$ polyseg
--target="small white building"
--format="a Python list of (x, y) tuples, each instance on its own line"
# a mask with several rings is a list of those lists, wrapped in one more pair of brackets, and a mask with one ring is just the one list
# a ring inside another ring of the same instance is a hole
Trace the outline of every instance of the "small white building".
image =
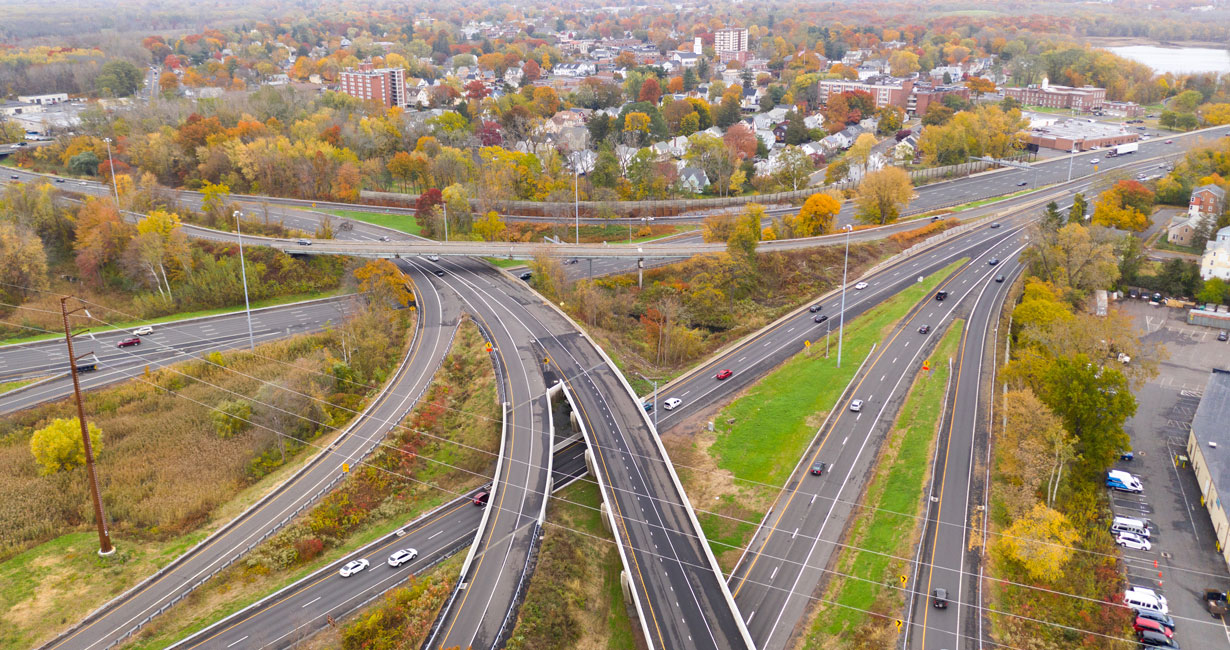
[(1214, 239), (1207, 242), (1205, 251), (1201, 260), (1201, 278), (1207, 280), (1215, 277), (1230, 281), (1230, 225), (1219, 230)]
[(24, 103), (43, 105), (56, 104), (69, 101), (67, 93), (50, 93), (52, 94), (18, 96), (18, 101)]

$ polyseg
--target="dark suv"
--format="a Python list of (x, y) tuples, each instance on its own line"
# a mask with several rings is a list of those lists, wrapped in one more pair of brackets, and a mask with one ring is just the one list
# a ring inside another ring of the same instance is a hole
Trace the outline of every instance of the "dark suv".
[(938, 609), (946, 609), (948, 605), (947, 592), (945, 588), (937, 588), (933, 590), (933, 606)]
[(948, 295), (948, 291), (938, 291), (935, 295), (935, 299), (938, 301), (944, 301)]

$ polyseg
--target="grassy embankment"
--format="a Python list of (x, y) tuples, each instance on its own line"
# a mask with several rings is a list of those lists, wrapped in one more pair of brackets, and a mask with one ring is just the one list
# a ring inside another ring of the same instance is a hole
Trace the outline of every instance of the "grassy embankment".
[(561, 491), (551, 502), (538, 565), (530, 584), (507, 650), (567, 650), (573, 648), (606, 648), (610, 650), (634, 650), (637, 646), (634, 624), (624, 604), (620, 579), (622, 564), (612, 535), (604, 528), (599, 510), (600, 496), (596, 483), (586, 478)]
[[(162, 648), (225, 617), (398, 528), (423, 513), (490, 479), (498, 449), (501, 423), (493, 368), (476, 325), (466, 320), (427, 393), (403, 422), (405, 426), (390, 433), (382, 446), (331, 493), (245, 557), (194, 593), (181, 604), (147, 626), (129, 646), (135, 648)], [(372, 642), (393, 632), (380, 625), (359, 625)], [(446, 590), (437, 582), (429, 591)], [(439, 578), (453, 581), (455, 574)]]
[(935, 371), (917, 376), (901, 411), (881, 450), (862, 502), (864, 507), (857, 510), (845, 547), (840, 552), (836, 571), (848, 576), (834, 575), (809, 618), (807, 647), (840, 648), (866, 647), (868, 640), (891, 647), (898, 634), (894, 622), (905, 608), (905, 592), (894, 588), (900, 586), (899, 576), (910, 574), (909, 563), (896, 558), (910, 557), (917, 545), (925, 502), (924, 497), (950, 373), (947, 360), (955, 359), (965, 321), (956, 319), (930, 356)]
[(808, 353), (797, 355), (772, 372), (713, 417), (716, 431), (711, 433), (703, 429), (667, 434), (663, 439), (692, 501), (708, 505), (697, 515), (722, 569), (731, 570), (770, 504), (813, 439), (816, 431), (875, 343), (881, 343), (913, 305), (931, 293), (935, 287), (968, 260), (962, 258), (846, 324), (842, 368), (836, 367), (836, 340), (832, 341), (830, 358), (825, 359), (823, 331), (819, 331)]
[[(67, 399), (19, 412), (0, 420), (0, 533), (0, 647), (34, 647), (147, 576), (250, 505), (292, 473), (320, 442), (301, 444), (272, 433), (285, 430), (299, 440), (329, 439), (333, 431), (319, 421), (342, 427), (399, 359), (409, 327), (400, 323), (401, 313), (388, 316), (364, 315), (330, 332), (299, 336), (258, 346), (259, 357), (242, 351), (210, 356), (226, 369), (198, 361), (179, 364), (122, 384), (85, 393), (85, 407), (89, 418), (104, 434), (96, 462), (117, 554), (99, 559), (89, 496), (81, 467), (46, 476), (38, 474), (30, 450), (31, 433), (52, 419), (76, 415)], [(254, 426), (220, 435), (211, 408), (246, 395)], [(334, 373), (353, 371), (354, 383), (336, 381)], [(351, 354), (351, 365), (341, 362), (343, 339)], [(280, 386), (324, 401), (312, 401), (273, 387)], [(294, 416), (266, 406), (270, 401)]]
[(366, 211), (335, 209), (318, 209), (317, 211), (348, 219), (359, 221), (396, 230), (413, 235), (421, 235), (421, 230), (413, 215), (386, 213), (374, 211)]

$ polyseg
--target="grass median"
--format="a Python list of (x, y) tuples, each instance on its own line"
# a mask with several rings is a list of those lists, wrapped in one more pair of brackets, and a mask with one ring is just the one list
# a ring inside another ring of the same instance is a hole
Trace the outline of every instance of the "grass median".
[(684, 487), (702, 511), (697, 515), (723, 570), (730, 571), (767, 509), (814, 438), (816, 432), (874, 345), (884, 340), (912, 306), (931, 293), (945, 279), (968, 261), (963, 258), (913, 285), (845, 325), (843, 366), (836, 367), (836, 331), (832, 335), (829, 357), (825, 357), (824, 329), (819, 329), (808, 351), (789, 360), (748, 390), (713, 418), (715, 431), (703, 430), (693, 435), (663, 437), (672, 458), (676, 460)]
[(337, 209), (322, 209), (318, 211), (344, 218), (389, 228), (413, 235), (421, 235), (421, 229), (413, 215), (365, 211)]
[(955, 359), (965, 321), (955, 320), (931, 355), (933, 372), (918, 374), (896, 422), (883, 445), (861, 507), (856, 512), (845, 547), (841, 550), (836, 570), (839, 574), (830, 581), (809, 623), (807, 647), (842, 648), (862, 647), (854, 639), (891, 648), (899, 633), (894, 623), (905, 607), (905, 592), (891, 587), (902, 585), (901, 578), (910, 574), (909, 562), (899, 558), (910, 557), (919, 536), (925, 488), (932, 464), (932, 456), (950, 374), (947, 359)]

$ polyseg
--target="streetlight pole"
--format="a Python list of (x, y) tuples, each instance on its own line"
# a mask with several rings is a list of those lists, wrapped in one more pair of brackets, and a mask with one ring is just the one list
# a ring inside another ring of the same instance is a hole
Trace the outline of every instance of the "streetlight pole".
[(112, 182), (117, 211), (121, 210), (118, 194), (114, 165), (110, 147), (111, 139), (110, 137), (103, 138), (107, 148), (109, 166), (109, 170)]
[(236, 227), (241, 259), (241, 274), (244, 288), (245, 306), (250, 342), (250, 349), (254, 350), (254, 338), (249, 299), (248, 288), (246, 277), (246, 266), (244, 257), (241, 228), (240, 223), (241, 211), (234, 211), (233, 215), (236, 221)]
[(445, 235), (445, 239), (446, 243), (449, 240), (448, 229), (447, 200), (442, 202), (443, 208), (443, 220)]
[(843, 264), (843, 277), (841, 303), (841, 309), (839, 327), (839, 340), (837, 362), (837, 368), (841, 367), (843, 337), (844, 331), (844, 321), (845, 301), (848, 266), (849, 235), (852, 230), (852, 224), (848, 224), (842, 228), (846, 231), (845, 256), (845, 260)]
[(94, 464), (94, 458), (80, 389), (77, 365), (78, 358), (75, 356), (68, 317), (70, 313), (83, 309), (67, 310), (68, 296), (60, 298), (69, 363), (80, 427), (82, 435), (87, 477), (90, 487), (98, 532), (100, 547), (98, 553), (101, 557), (113, 554), (115, 550), (109, 537)]
[(574, 157), (573, 165), (574, 169), (574, 208), (575, 230), (575, 243), (579, 245), (579, 173), (580, 157), (579, 152)]

